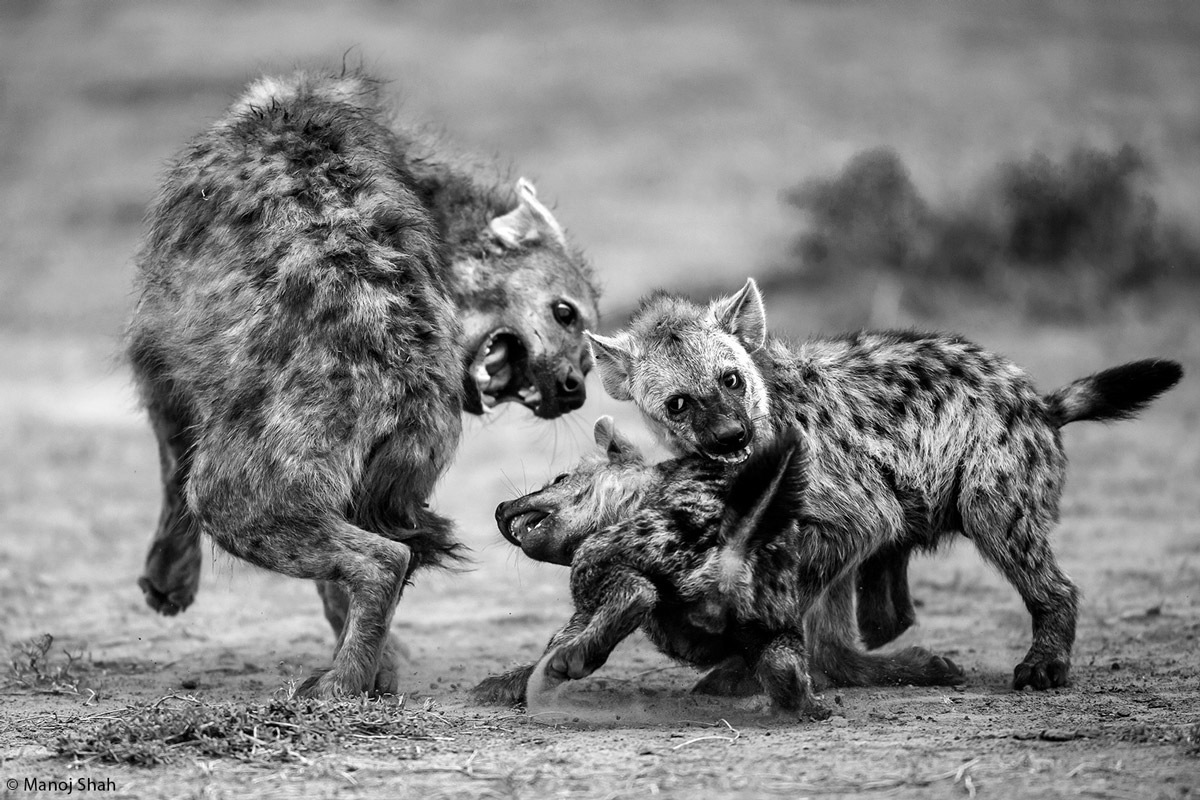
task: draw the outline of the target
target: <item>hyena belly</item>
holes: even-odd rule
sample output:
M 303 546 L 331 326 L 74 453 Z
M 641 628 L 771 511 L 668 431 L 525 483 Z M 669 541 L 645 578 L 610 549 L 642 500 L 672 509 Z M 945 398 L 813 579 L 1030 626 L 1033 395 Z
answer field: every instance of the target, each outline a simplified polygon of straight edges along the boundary
M 462 351 L 456 342 L 457 324 L 431 221 L 413 191 L 376 104 L 373 84 L 360 78 L 310 79 L 303 76 L 291 83 L 261 82 L 218 123 L 189 146 L 174 165 L 149 216 L 150 229 L 138 259 L 138 301 L 128 333 L 130 363 L 159 441 L 164 483 L 164 522 L 185 545 L 203 531 L 225 550 L 269 570 L 336 584 L 342 596 L 344 628 L 332 671 L 312 681 L 311 691 L 324 694 L 370 690 L 396 599 L 410 572 L 455 549 L 448 523 L 424 509 L 424 503 L 451 457 L 460 431 Z

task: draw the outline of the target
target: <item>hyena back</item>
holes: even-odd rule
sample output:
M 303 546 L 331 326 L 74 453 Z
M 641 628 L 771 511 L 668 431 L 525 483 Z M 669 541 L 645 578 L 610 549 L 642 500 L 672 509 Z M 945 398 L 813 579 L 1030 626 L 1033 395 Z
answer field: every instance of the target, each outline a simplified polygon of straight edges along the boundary
M 459 552 L 451 524 L 425 504 L 460 440 L 462 410 L 481 412 L 502 402 L 519 401 L 541 417 L 552 418 L 583 404 L 583 378 L 591 363 L 581 332 L 596 316 L 596 290 L 587 266 L 525 180 L 513 195 L 421 150 L 415 141 L 389 129 L 375 80 L 360 74 L 302 74 L 258 80 L 213 127 L 192 141 L 171 166 L 154 206 L 137 260 L 136 305 L 128 330 L 128 359 L 159 443 L 164 506 L 140 584 L 151 607 L 168 615 L 191 604 L 198 584 L 201 532 L 228 552 L 266 569 L 316 581 L 338 639 L 331 671 L 313 674 L 300 691 L 318 695 L 396 690 L 395 645 L 387 633 L 400 592 L 415 569 L 444 562 Z
M 481 683 L 475 695 L 486 701 L 513 703 L 536 696 L 563 681 L 583 677 L 601 667 L 614 647 L 638 626 L 664 654 L 694 666 L 713 668 L 694 691 L 725 695 L 766 694 L 780 711 L 820 718 L 830 713 L 812 694 L 812 679 L 819 685 L 948 684 L 962 682 L 962 671 L 952 662 L 915 647 L 888 655 L 843 652 L 829 647 L 825 627 L 852 612 L 852 598 L 831 592 L 809 613 L 801 606 L 806 588 L 797 583 L 802 549 L 796 542 L 808 473 L 806 441 L 793 429 L 735 469 L 694 454 L 652 465 L 612 427 L 611 418 L 599 419 L 595 435 L 604 455 L 587 457 L 574 469 L 540 490 L 497 507 L 497 521 L 504 536 L 533 559 L 571 565 L 571 590 L 576 610 L 570 622 L 552 638 L 541 660 Z M 812 642 L 813 675 L 809 671 L 805 642 Z
M 912 610 L 902 566 L 913 548 L 931 549 L 952 532 L 964 534 L 1016 587 L 1033 619 L 1033 645 L 1014 671 L 1014 687 L 1046 688 L 1067 683 L 1079 591 L 1058 566 L 1049 543 L 1067 466 L 1059 428 L 1073 421 L 1129 418 L 1182 377 L 1180 365 L 1167 360 L 1147 360 L 1111 368 L 1043 397 L 1017 365 L 960 337 L 907 331 L 864 332 L 788 345 L 767 335 L 761 296 L 752 280 L 741 292 L 705 307 L 667 295 L 652 296 L 634 316 L 627 331 L 615 337 L 592 337 L 605 388 L 617 399 L 631 400 L 674 450 L 736 461 L 787 428 L 800 427 L 810 441 L 810 476 L 804 500 L 806 578 L 813 599 L 863 565 L 862 577 L 885 581 L 875 596 L 875 608 L 891 600 Z M 753 426 L 741 450 L 713 449 L 711 431 L 727 418 Z

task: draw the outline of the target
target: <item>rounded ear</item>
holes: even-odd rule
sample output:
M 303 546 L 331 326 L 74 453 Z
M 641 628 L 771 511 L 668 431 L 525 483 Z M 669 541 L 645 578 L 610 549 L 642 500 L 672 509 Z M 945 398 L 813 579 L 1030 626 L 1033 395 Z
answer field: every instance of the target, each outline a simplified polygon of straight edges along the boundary
M 755 352 L 766 343 L 766 325 L 765 310 L 761 294 L 754 279 L 750 277 L 743 288 L 735 295 L 713 301 L 709 307 L 709 312 L 718 327 L 737 338 L 749 352 Z
M 594 425 L 594 439 L 597 446 L 603 450 L 607 450 L 616 433 L 614 419 L 609 414 L 598 417 Z
M 617 430 L 613 418 L 607 414 L 597 418 L 594 428 L 594 435 L 596 443 L 606 454 L 610 462 L 639 463 L 644 459 L 640 450 Z
M 547 233 L 565 247 L 566 239 L 564 231 L 553 215 L 537 198 L 536 187 L 529 181 L 522 177 L 517 181 L 516 188 L 518 204 L 513 210 L 490 221 L 488 231 L 502 246 L 512 249 L 541 240 Z
M 619 401 L 629 401 L 633 399 L 630 383 L 633 355 L 623 336 L 607 337 L 586 331 L 585 335 L 589 343 L 594 361 L 600 373 L 602 384 L 609 395 Z

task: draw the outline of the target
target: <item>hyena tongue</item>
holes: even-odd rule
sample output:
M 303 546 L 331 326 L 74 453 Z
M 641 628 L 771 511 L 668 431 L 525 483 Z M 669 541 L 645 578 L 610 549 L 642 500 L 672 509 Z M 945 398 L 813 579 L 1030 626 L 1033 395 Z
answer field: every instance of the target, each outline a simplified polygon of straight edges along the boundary
M 496 405 L 499 393 L 509 384 L 512 378 L 512 367 L 507 363 L 508 351 L 508 344 L 501 340 L 495 340 L 490 344 L 484 359 L 476 366 L 474 376 L 479 390 L 483 395 L 482 399 L 484 406 L 489 408 Z
M 483 362 L 489 373 L 494 373 L 504 362 L 508 356 L 508 348 L 507 343 L 502 340 L 493 340 L 489 347 L 488 351 Z
M 490 374 L 490 378 L 483 388 L 484 393 L 495 395 L 504 390 L 510 382 L 512 377 L 512 368 L 506 364 L 495 372 Z

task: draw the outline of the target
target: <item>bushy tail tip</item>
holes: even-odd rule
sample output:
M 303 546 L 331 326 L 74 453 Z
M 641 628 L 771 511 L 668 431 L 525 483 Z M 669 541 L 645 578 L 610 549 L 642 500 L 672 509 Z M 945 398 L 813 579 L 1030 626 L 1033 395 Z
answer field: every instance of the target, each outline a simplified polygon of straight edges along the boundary
M 1179 362 L 1163 359 L 1146 359 L 1114 367 L 1076 381 L 1044 397 L 1052 420 L 1060 427 L 1071 422 L 1084 420 L 1107 421 L 1133 418 L 1151 402 L 1178 383 L 1184 374 Z

